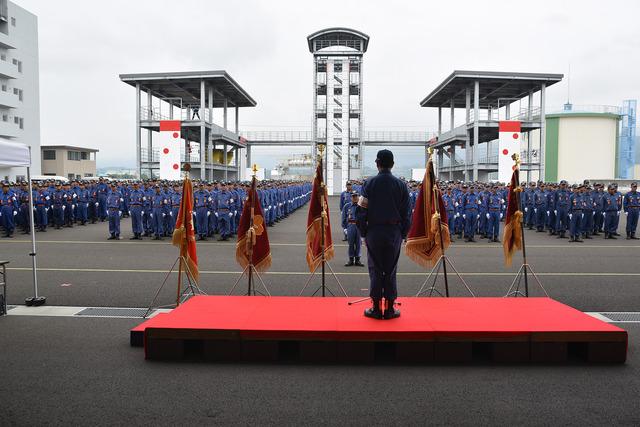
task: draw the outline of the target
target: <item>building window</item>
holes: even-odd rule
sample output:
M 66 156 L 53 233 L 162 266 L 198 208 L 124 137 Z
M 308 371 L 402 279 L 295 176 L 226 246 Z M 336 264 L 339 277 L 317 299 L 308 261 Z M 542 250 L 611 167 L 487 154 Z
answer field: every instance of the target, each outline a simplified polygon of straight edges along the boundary
M 80 161 L 81 159 L 81 153 L 78 151 L 68 151 L 68 160 L 73 161 Z
M 75 174 L 71 173 L 69 174 L 68 175 L 68 179 L 69 181 L 73 181 L 75 176 Z
M 6 54 L 2 53 L 4 54 L 0 54 L 0 60 L 5 61 L 6 61 Z
M 42 155 L 43 160 L 56 160 L 56 151 L 54 150 L 43 150 Z
M 15 65 L 17 65 L 17 61 L 18 63 L 17 59 L 13 58 L 12 60 L 12 64 Z
M 16 19 L 15 17 L 11 17 L 11 25 L 15 27 L 16 25 Z
M 19 124 L 19 117 L 15 116 L 14 117 L 14 124 Z
M 18 61 L 17 66 L 18 64 L 18 72 L 22 73 L 22 61 Z
M 1 87 L 2 91 L 6 92 L 7 90 L 7 85 L 3 84 Z
M 23 91 L 21 88 L 18 93 L 18 97 L 19 101 L 23 101 Z
M 87 177 L 93 177 L 93 174 L 91 173 L 85 173 L 84 176 Z
M 13 88 L 13 94 L 16 95 L 18 94 L 18 90 L 17 88 Z
M 8 122 L 8 115 L 4 114 L 3 113 L 2 118 L 3 122 Z
M 88 160 L 89 157 L 88 152 L 81 152 L 81 159 L 84 160 Z
M 24 129 L 24 120 L 25 119 L 21 118 L 19 120 L 19 127 L 20 129 Z

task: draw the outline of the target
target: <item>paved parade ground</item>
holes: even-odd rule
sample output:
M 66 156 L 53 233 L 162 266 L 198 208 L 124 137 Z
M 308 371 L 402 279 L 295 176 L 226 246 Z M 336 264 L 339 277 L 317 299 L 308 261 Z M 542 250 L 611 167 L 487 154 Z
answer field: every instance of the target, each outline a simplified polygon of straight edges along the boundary
M 9 424 L 131 424 L 338 424 L 361 425 L 380 422 L 411 425 L 440 424 L 596 424 L 639 425 L 640 415 L 636 402 L 640 387 L 639 325 L 632 323 L 617 324 L 630 332 L 627 364 L 610 366 L 579 365 L 559 366 L 337 366 L 206 364 L 145 362 L 141 349 L 129 347 L 128 330 L 141 322 L 135 319 L 23 316 L 12 315 L 0 317 L 0 394 Z M 40 294 L 47 296 L 47 306 L 108 307 L 146 307 L 178 253 L 169 241 L 130 241 L 130 221 L 122 221 L 122 241 L 107 241 L 107 222 L 37 234 Z M 551 297 L 586 312 L 636 312 L 640 306 L 638 257 L 640 253 L 639 241 L 605 240 L 600 236 L 577 244 L 532 231 L 526 231 L 528 258 Z M 308 275 L 305 257 L 305 234 L 307 210 L 305 206 L 269 230 L 273 261 L 272 269 L 262 277 L 273 295 L 298 295 Z M 475 243 L 455 242 L 447 253 L 477 296 L 503 296 L 520 264 L 519 252 L 511 269 L 504 268 L 502 245 L 480 240 Z M 197 242 L 202 288 L 208 294 L 227 294 L 239 275 L 234 242 Z M 21 304 L 31 293 L 30 239 L 26 234 L 0 241 L 0 258 L 12 261 L 8 266 L 9 304 Z M 347 247 L 341 238 L 337 210 L 338 198 L 331 198 L 332 218 L 336 257 L 332 264 L 349 296 L 367 296 L 367 267 L 344 267 Z M 400 261 L 398 283 L 400 296 L 414 295 L 424 280 L 426 273 L 402 254 Z M 160 296 L 160 303 L 169 304 L 175 297 L 175 275 Z M 450 286 L 454 295 L 466 295 L 460 283 L 452 278 Z M 388 408 L 389 419 L 380 420 L 382 407 Z M 532 295 L 543 295 L 531 281 Z M 331 289 L 337 290 L 332 278 L 327 278 Z

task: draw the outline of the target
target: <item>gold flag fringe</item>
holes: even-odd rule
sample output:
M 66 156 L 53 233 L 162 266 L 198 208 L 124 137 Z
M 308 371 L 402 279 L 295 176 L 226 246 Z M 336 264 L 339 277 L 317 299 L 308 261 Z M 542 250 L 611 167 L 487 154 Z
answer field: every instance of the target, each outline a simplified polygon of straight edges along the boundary
M 443 249 L 440 245 L 440 237 L 438 230 L 439 214 L 435 213 L 431 216 L 430 233 L 430 237 L 414 238 L 408 239 L 405 248 L 405 252 L 408 257 L 420 266 L 427 268 L 432 268 L 443 253 Z M 442 235 L 442 240 L 445 251 L 450 246 L 450 239 L 449 228 L 447 224 L 441 223 L 440 232 Z
M 522 250 L 522 229 L 521 224 L 523 216 L 523 211 L 517 210 L 510 219 L 509 223 L 505 224 L 503 235 L 503 245 L 505 261 L 505 266 L 511 266 L 513 255 L 516 250 Z
M 243 269 L 246 268 L 250 261 L 248 257 L 249 240 L 247 236 L 251 233 L 249 228 L 246 235 L 239 240 L 236 244 L 236 260 Z M 272 261 L 271 253 L 269 252 L 267 256 L 258 263 L 253 265 L 258 272 L 265 272 L 271 267 Z M 255 246 L 255 239 L 252 244 Z
M 307 228 L 306 251 L 306 259 L 311 273 L 320 263 L 322 259 L 322 254 L 315 255 L 313 252 L 313 243 L 318 236 L 320 236 L 321 230 L 321 218 L 319 217 L 314 219 L 311 225 Z M 334 256 L 334 249 L 333 244 L 330 246 L 325 246 L 325 260 L 331 260 Z M 324 224 L 326 230 L 328 227 L 326 218 Z M 325 236 L 325 244 L 327 240 Z
M 197 284 L 199 281 L 199 272 L 198 267 L 194 261 L 190 257 L 187 249 L 187 245 L 184 239 L 186 234 L 186 230 L 184 226 L 179 227 L 181 228 L 177 228 L 173 231 L 172 238 L 172 243 L 173 245 L 181 248 L 180 253 L 185 260 L 187 264 L 187 268 L 186 272 Z

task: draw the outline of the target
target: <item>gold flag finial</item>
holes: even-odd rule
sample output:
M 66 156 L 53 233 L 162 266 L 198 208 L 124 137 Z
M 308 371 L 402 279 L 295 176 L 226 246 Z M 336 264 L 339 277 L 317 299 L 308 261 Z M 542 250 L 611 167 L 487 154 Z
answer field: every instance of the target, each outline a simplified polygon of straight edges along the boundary
M 432 147 L 428 147 L 427 150 L 428 155 L 428 159 L 432 158 L 433 152 L 434 151 Z
M 517 167 L 518 166 L 519 166 L 521 162 L 519 153 L 514 153 L 511 157 L 514 161 Z
M 252 168 L 253 176 L 256 176 L 258 169 L 257 164 L 253 164 Z

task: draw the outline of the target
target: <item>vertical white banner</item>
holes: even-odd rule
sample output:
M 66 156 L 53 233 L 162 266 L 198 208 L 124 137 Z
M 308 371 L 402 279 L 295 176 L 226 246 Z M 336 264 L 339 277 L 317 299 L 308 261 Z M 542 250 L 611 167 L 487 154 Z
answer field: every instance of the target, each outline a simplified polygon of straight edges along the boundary
M 159 144 L 160 151 L 159 166 L 160 180 L 180 180 L 180 154 L 182 145 L 181 142 L 181 121 L 160 121 Z
M 518 121 L 499 121 L 499 141 L 498 164 L 498 181 L 505 183 L 510 182 L 515 162 L 512 158 L 513 153 L 520 154 L 521 144 L 521 123 Z

